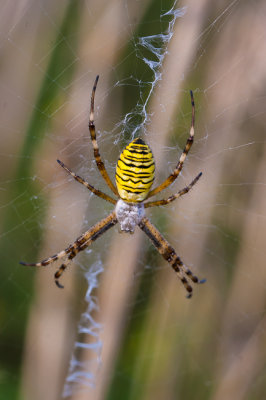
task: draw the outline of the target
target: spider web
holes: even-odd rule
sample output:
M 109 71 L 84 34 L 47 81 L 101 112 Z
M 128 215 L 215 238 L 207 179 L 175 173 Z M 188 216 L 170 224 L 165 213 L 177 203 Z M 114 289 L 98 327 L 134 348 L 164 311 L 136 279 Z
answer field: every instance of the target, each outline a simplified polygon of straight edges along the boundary
M 240 0 L 213 2 L 139 1 L 83 2 L 21 1 L 17 6 L 6 0 L 1 4 L 1 108 L 1 238 L 2 271 L 0 312 L 1 322 L 1 391 L 3 398 L 47 399 L 164 398 L 262 399 L 265 392 L 265 272 L 265 155 L 265 6 L 262 0 L 251 4 Z M 188 136 L 191 114 L 189 90 L 193 89 L 196 106 L 195 140 L 178 181 L 157 198 L 164 198 L 184 187 L 202 170 L 203 176 L 191 192 L 175 203 L 149 212 L 149 217 L 176 250 L 181 259 L 201 278 L 207 278 L 206 284 L 194 288 L 194 297 L 188 302 L 182 286 L 165 261 L 161 259 L 141 231 L 129 236 L 120 235 L 115 227 L 77 257 L 62 276 L 63 290 L 54 287 L 53 274 L 60 264 L 36 271 L 18 266 L 18 261 L 38 261 L 63 249 L 83 232 L 110 212 L 113 207 L 94 196 L 62 172 L 56 162 L 58 158 L 94 186 L 107 192 L 93 159 L 87 124 L 92 84 L 98 73 L 100 77 L 95 100 L 95 120 L 100 151 L 112 181 L 119 152 L 135 137 L 140 136 L 152 147 L 156 163 L 156 185 L 166 178 L 175 166 Z
M 161 69 L 167 52 L 168 45 L 172 37 L 175 23 L 177 18 L 184 15 L 185 9 L 176 8 L 176 1 L 170 10 L 164 13 L 160 17 L 162 21 L 168 17 L 171 19 L 166 24 L 166 28 L 164 33 L 133 38 L 132 40 L 135 51 L 136 57 L 140 62 L 145 63 L 151 73 L 151 80 L 146 82 L 139 79 L 133 75 L 117 82 L 118 86 L 126 86 L 130 83 L 138 87 L 139 93 L 139 99 L 133 110 L 125 114 L 125 117 L 117 124 L 115 128 L 119 133 L 115 142 L 121 141 L 121 137 L 129 137 L 132 141 L 140 131 L 144 137 L 149 125 L 151 116 L 147 109 L 149 101 L 156 86 L 162 77 Z M 101 262 L 96 264 L 92 268 L 85 276 L 88 283 L 88 289 L 86 295 L 86 299 L 88 306 L 86 311 L 82 316 L 78 331 L 83 337 L 85 332 L 89 337 L 89 343 L 79 342 L 75 342 L 75 350 L 85 349 L 95 353 L 95 360 L 92 355 L 88 357 L 89 362 L 79 362 L 79 352 L 73 354 L 68 375 L 66 379 L 66 383 L 63 395 L 65 397 L 71 396 L 73 392 L 73 387 L 77 386 L 79 391 L 84 387 L 90 386 L 94 387 L 95 383 L 95 375 L 92 371 L 97 371 L 101 360 L 101 355 L 102 343 L 99 338 L 99 334 L 102 327 L 92 316 L 92 312 L 96 309 L 93 297 L 93 291 L 97 286 L 97 277 L 99 273 L 103 271 Z M 95 336 L 95 341 L 91 342 L 91 336 Z M 95 364 L 94 369 L 92 365 L 93 360 Z M 149 52 L 146 56 L 142 53 Z M 136 120 L 141 121 L 136 124 Z

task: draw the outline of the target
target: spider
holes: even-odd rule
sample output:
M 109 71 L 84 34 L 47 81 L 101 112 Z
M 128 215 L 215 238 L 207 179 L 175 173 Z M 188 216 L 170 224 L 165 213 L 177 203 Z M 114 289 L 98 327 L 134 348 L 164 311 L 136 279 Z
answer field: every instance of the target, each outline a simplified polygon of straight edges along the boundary
M 99 75 L 97 75 L 92 89 L 89 122 L 89 129 L 93 147 L 96 164 L 104 180 L 117 199 L 114 198 L 95 188 L 75 173 L 61 161 L 57 160 L 60 166 L 76 180 L 97 196 L 115 205 L 115 209 L 111 213 L 80 236 L 64 250 L 37 263 L 31 263 L 19 262 L 23 265 L 39 267 L 48 265 L 67 256 L 68 263 L 81 251 L 88 247 L 104 233 L 119 222 L 121 231 L 133 234 L 137 225 L 147 235 L 157 250 L 172 267 L 186 289 L 188 299 L 192 296 L 192 288 L 191 283 L 204 283 L 205 279 L 199 280 L 177 255 L 174 249 L 145 215 L 145 208 L 166 205 L 187 193 L 197 182 L 201 176 L 201 172 L 194 178 L 190 184 L 166 199 L 151 201 L 144 201 L 165 189 L 176 180 L 181 171 L 186 157 L 193 143 L 195 116 L 194 92 L 190 91 L 192 110 L 192 117 L 190 131 L 185 147 L 174 170 L 163 183 L 151 190 L 150 189 L 154 180 L 155 165 L 151 148 L 140 138 L 134 139 L 123 151 L 118 160 L 116 168 L 116 187 L 112 182 L 107 172 L 99 152 L 96 136 L 94 120 L 94 101 Z M 67 263 L 63 263 L 54 275 L 56 286 L 64 288 L 59 279 L 67 267 Z

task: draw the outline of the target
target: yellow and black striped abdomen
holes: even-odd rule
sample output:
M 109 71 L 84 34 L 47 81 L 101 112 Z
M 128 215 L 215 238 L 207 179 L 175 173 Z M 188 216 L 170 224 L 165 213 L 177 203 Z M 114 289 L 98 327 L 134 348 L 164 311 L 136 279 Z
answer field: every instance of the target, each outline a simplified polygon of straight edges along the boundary
M 150 188 L 154 180 L 154 174 L 155 166 L 152 152 L 148 145 L 141 139 L 137 138 L 130 143 L 122 152 L 117 163 L 116 172 L 116 183 L 119 194 L 122 200 L 129 202 L 141 202 L 146 198 L 150 190 Z

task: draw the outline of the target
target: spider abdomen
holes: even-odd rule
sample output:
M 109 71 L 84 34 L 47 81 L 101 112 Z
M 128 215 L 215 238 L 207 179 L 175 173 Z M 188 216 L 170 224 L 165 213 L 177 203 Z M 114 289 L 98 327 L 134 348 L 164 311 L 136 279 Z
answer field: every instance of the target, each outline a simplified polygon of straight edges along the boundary
M 147 196 L 150 190 L 150 188 L 154 180 L 154 174 L 155 166 L 152 152 L 149 146 L 141 139 L 137 138 L 130 143 L 122 152 L 118 160 L 116 168 L 116 184 L 120 198 L 128 202 L 142 202 Z

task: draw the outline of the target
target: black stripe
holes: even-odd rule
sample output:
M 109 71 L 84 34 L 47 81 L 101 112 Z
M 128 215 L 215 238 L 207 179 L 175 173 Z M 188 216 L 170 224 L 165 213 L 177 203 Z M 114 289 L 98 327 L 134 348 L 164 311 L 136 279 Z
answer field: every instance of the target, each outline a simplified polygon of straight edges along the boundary
M 124 173 L 125 171 L 125 174 L 122 174 L 133 178 L 149 178 L 152 174 L 148 172 L 146 173 L 142 171 L 138 173 L 135 173 L 131 171 L 131 170 L 118 168 L 119 172 L 122 171 Z M 118 174 L 118 170 L 117 173 L 119 177 L 120 175 Z M 152 180 L 154 177 L 152 175 Z
M 150 165 L 154 165 L 154 160 L 152 159 L 147 158 L 143 158 L 141 159 L 137 159 L 137 160 L 132 162 L 133 164 L 137 166 L 138 163 L 142 165 L 142 164 L 147 165 L 149 163 Z M 127 161 L 133 161 L 130 158 L 125 155 L 122 157 Z M 120 157 L 119 159 L 122 161 L 123 161 Z
M 146 175 L 141 174 L 133 175 L 129 173 L 124 171 L 124 172 L 123 176 L 120 176 L 118 172 L 117 174 L 121 179 L 126 180 L 126 178 L 130 179 L 134 182 L 139 179 L 140 180 L 141 180 L 149 182 L 154 180 L 154 179 L 153 175 L 150 179 L 150 174 Z
M 144 158 L 140 158 L 129 155 L 125 155 L 127 156 L 124 155 L 124 157 L 129 160 L 140 162 L 143 162 L 143 160 L 151 160 L 153 159 Z
M 141 193 L 145 192 L 145 190 L 139 191 L 134 191 L 129 189 L 125 189 L 127 193 L 138 194 L 143 194 Z
M 130 149 L 132 146 L 135 149 L 145 149 L 149 150 L 148 146 L 145 144 L 139 144 L 135 142 L 130 143 L 127 147 Z
M 141 166 L 138 166 L 132 163 L 127 163 L 123 161 L 119 158 L 118 162 L 121 161 L 125 166 L 130 167 L 142 169 L 146 169 L 150 168 L 153 164 L 154 163 L 150 163 L 149 165 L 143 165 L 141 162 Z M 120 168 L 118 164 L 117 162 L 118 167 Z
M 134 154 L 140 154 L 147 155 L 151 153 L 150 151 L 142 149 L 136 147 L 132 147 L 130 148 L 126 148 L 127 151 Z
M 151 175 L 151 179 L 147 181 L 149 182 L 154 180 L 154 176 L 149 174 L 139 174 L 141 173 L 135 174 L 133 173 L 129 170 L 117 170 L 116 173 L 117 176 L 123 180 L 126 177 L 128 177 L 128 179 L 132 179 L 132 182 L 135 179 L 141 179 L 141 178 L 145 180 L 149 178 Z M 123 172 L 123 176 L 120 175 L 120 172 Z
M 144 180 L 139 179 L 135 181 L 130 178 L 132 177 L 130 177 L 127 179 L 126 179 L 122 177 L 117 173 L 116 174 L 123 182 L 127 182 L 131 181 L 133 184 L 137 184 L 141 182 L 144 185 L 146 185 L 150 183 L 151 182 L 153 182 L 154 178 L 153 178 L 150 180 L 146 182 L 142 181 Z
M 146 188 L 142 188 L 140 187 L 136 188 L 136 189 L 135 191 L 133 187 L 132 189 L 132 186 L 129 186 L 125 184 L 121 185 L 121 186 L 125 191 L 130 193 L 134 193 L 138 194 L 139 193 L 143 193 L 147 191 L 147 189 Z

